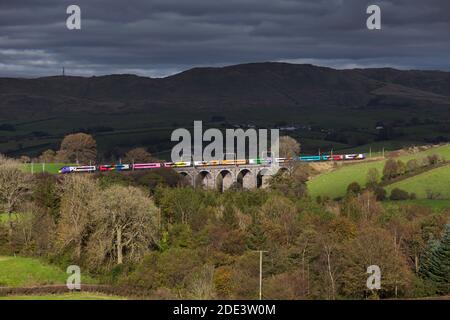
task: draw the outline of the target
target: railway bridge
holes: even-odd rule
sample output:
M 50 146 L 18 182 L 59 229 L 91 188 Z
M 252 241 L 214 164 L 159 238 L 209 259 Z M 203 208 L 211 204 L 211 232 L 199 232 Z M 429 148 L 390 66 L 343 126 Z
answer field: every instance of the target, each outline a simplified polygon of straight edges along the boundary
M 209 189 L 214 189 L 222 192 L 228 189 L 234 185 L 246 189 L 263 188 L 268 185 L 268 179 L 273 175 L 280 171 L 287 171 L 289 167 L 278 164 L 261 164 L 255 165 L 247 164 L 245 165 L 223 165 L 211 167 L 193 167 L 173 168 L 178 172 L 186 177 L 187 181 L 193 186 Z

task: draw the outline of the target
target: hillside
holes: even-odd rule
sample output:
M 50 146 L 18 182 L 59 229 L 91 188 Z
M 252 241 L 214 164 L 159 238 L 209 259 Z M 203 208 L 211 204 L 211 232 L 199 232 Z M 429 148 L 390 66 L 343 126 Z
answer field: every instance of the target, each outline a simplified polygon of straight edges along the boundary
M 54 265 L 48 264 L 37 259 L 24 257 L 0 256 L 0 287 L 21 288 L 34 288 L 43 286 L 48 287 L 56 285 L 65 285 L 67 280 L 68 274 Z M 70 292 L 72 293 L 49 294 L 29 295 L 7 296 L 0 296 L 0 300 L 122 300 L 122 297 L 108 295 L 99 293 L 85 292 Z M 89 277 L 81 275 L 83 283 L 94 284 L 96 281 Z
M 57 284 L 65 284 L 67 277 L 66 273 L 54 266 L 50 266 L 35 259 L 19 257 L 4 257 L 0 256 L 0 286 L 11 287 L 18 287 Z
M 149 78 L 132 75 L 114 75 L 88 78 L 67 76 L 60 76 L 32 79 L 0 78 L 0 152 L 16 155 L 25 154 L 34 155 L 48 148 L 56 148 L 63 135 L 80 130 L 96 134 L 101 152 L 106 156 L 115 155 L 135 145 L 148 146 L 154 153 L 170 149 L 170 133 L 174 128 L 191 126 L 193 120 L 203 120 L 207 126 L 229 128 L 234 125 L 252 123 L 260 126 L 269 127 L 285 124 L 296 124 L 299 130 L 290 133 L 303 140 L 304 152 L 312 152 L 320 148 L 348 149 L 377 142 L 393 143 L 402 146 L 450 139 L 450 73 L 429 71 L 402 71 L 390 69 L 372 69 L 338 70 L 310 65 L 301 65 L 282 63 L 255 63 L 219 68 L 196 68 L 165 78 Z M 375 130 L 376 123 L 382 123 L 389 129 L 382 132 Z
M 357 182 L 361 185 L 364 186 L 366 182 L 367 172 L 372 168 L 376 168 L 381 175 L 386 160 L 379 160 L 377 161 L 371 161 L 355 164 L 350 164 L 340 167 L 335 170 L 318 175 L 311 179 L 308 183 L 308 188 L 310 195 L 314 198 L 318 196 L 334 198 L 345 195 L 347 187 L 351 182 Z M 450 145 L 446 145 L 434 148 L 412 154 L 405 154 L 394 159 L 406 162 L 411 159 L 418 159 L 419 161 L 429 155 L 436 154 L 446 160 L 450 160 Z M 450 189 L 448 177 L 447 175 L 439 175 L 434 178 L 438 180 L 433 184 L 440 189 L 444 186 L 449 186 L 447 189 Z M 436 170 L 441 170 L 450 173 L 450 168 L 447 166 Z M 435 170 L 431 171 L 423 174 L 426 176 Z M 405 183 L 408 179 L 397 183 L 400 184 Z M 413 182 L 418 176 L 411 178 Z M 426 184 L 421 187 L 426 189 Z M 389 186 L 390 191 L 391 186 Z
M 431 194 L 438 199 L 450 199 L 450 165 L 446 165 L 446 166 L 438 168 L 392 184 L 385 188 L 389 192 L 396 187 L 411 193 L 415 193 L 418 199 L 427 199 Z

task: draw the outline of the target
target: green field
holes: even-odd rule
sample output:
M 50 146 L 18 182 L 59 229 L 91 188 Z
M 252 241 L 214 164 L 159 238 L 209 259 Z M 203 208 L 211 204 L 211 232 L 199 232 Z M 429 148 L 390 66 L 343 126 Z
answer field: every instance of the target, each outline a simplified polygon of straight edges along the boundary
M 331 198 L 335 198 L 345 195 L 347 187 L 349 184 L 355 181 L 364 186 L 366 182 L 366 177 L 367 173 L 370 168 L 377 168 L 381 176 L 385 160 L 379 160 L 381 161 L 366 162 L 355 164 L 351 164 L 343 166 L 333 171 L 321 174 L 311 179 L 308 183 L 309 194 L 314 198 L 320 195 L 322 197 L 327 196 Z M 445 145 L 439 147 L 433 148 L 414 154 L 410 154 L 398 157 L 397 160 L 407 161 L 414 158 L 419 160 L 429 155 L 436 154 L 440 155 L 444 160 L 450 160 L 450 145 Z
M 318 196 L 334 198 L 345 195 L 347 187 L 350 183 L 355 181 L 362 185 L 365 184 L 367 172 L 371 168 L 376 168 L 381 173 L 385 161 L 376 161 L 343 166 L 336 170 L 321 174 L 308 181 L 308 190 L 310 195 L 314 198 Z
M 96 293 L 90 293 L 83 292 L 79 293 L 69 293 L 53 295 L 41 295 L 19 296 L 8 296 L 0 297 L 0 300 L 125 300 L 126 298 L 117 296 L 107 295 Z
M 8 257 L 0 256 L 0 286 L 15 287 L 25 287 L 41 285 L 61 284 L 65 284 L 68 276 L 64 271 L 55 266 L 51 266 L 36 259 L 20 257 Z M 82 276 L 82 283 L 95 283 L 91 278 Z
M 23 287 L 29 287 L 45 285 L 61 285 L 66 283 L 68 275 L 62 270 L 56 267 L 32 258 L 4 256 L 0 256 L 0 287 L 12 287 L 16 288 Z M 8 296 L 0 297 L 0 300 L 122 300 L 126 298 L 98 293 L 77 292 L 75 293 L 54 294 L 42 295 L 28 295 Z M 82 275 L 82 283 L 95 285 L 96 281 L 90 277 Z
M 434 169 L 412 177 L 392 184 L 386 187 L 388 194 L 395 188 L 399 188 L 406 191 L 410 193 L 415 193 L 418 199 L 427 199 L 427 190 L 432 191 L 435 195 L 440 194 L 439 198 L 446 199 L 450 199 L 450 165 L 446 165 L 446 166 Z
M 45 163 L 47 164 L 39 163 L 32 163 L 34 164 L 26 163 L 28 164 L 24 164 L 24 170 L 29 173 L 39 173 L 46 172 L 54 174 L 58 173 L 58 170 L 62 167 L 66 165 L 67 164 L 57 163 Z

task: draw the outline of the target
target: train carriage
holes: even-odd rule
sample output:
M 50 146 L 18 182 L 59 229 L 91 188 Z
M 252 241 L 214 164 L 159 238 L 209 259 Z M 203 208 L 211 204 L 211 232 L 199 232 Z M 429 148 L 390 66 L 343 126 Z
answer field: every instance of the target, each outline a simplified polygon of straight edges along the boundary
M 294 160 L 302 162 L 336 161 L 362 160 L 366 158 L 364 154 L 339 154 L 337 155 L 325 155 L 301 156 L 294 159 L 290 158 L 260 158 L 252 159 L 222 160 L 196 161 L 191 162 L 187 161 L 155 163 L 118 164 L 93 166 L 65 166 L 58 170 L 58 173 L 63 174 L 81 172 L 93 172 L 98 170 L 102 172 L 109 171 L 137 170 L 163 168 L 203 167 L 225 165 L 243 165 L 250 164 L 252 165 L 278 163 L 286 163 Z
M 133 164 L 132 166 L 134 170 L 149 169 L 161 168 L 162 166 L 162 164 L 160 163 L 136 163 L 138 164 Z
M 59 171 L 58 169 L 58 173 L 63 174 L 75 172 L 92 172 L 96 171 L 96 166 L 64 166 L 66 167 L 62 167 Z
M 114 164 L 110 165 L 100 165 L 99 167 L 99 171 L 115 171 L 130 170 L 130 165 L 128 164 Z

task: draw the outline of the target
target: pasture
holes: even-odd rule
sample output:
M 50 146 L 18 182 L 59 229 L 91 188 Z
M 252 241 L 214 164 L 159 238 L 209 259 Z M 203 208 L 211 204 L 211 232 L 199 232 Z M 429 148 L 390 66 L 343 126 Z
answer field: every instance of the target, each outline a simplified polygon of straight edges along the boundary
M 433 194 L 436 199 L 450 199 L 450 165 L 446 165 L 446 166 L 434 169 L 412 177 L 389 185 L 385 188 L 389 195 L 394 188 L 399 188 L 410 193 L 415 193 L 418 199 L 426 199 L 429 195 Z
M 68 276 L 64 271 L 55 266 L 53 266 L 36 259 L 22 257 L 0 256 L 0 286 L 9 287 L 27 287 L 43 285 L 65 284 Z M 94 283 L 95 281 L 89 277 L 82 277 L 82 283 Z
M 59 163 L 28 163 L 23 165 L 24 171 L 28 173 L 41 173 L 45 172 L 54 174 L 58 173 L 58 170 L 62 167 L 66 165 L 67 164 Z
M 386 160 L 381 160 L 377 161 L 369 161 L 355 164 L 350 163 L 340 167 L 330 172 L 323 173 L 312 178 L 308 183 L 308 190 L 310 195 L 314 198 L 318 196 L 334 198 L 345 195 L 347 187 L 351 182 L 357 182 L 363 186 L 366 184 L 366 180 L 367 172 L 372 168 L 376 168 L 381 175 Z M 434 147 L 418 153 L 405 155 L 395 158 L 396 159 L 405 162 L 411 159 L 418 159 L 419 161 L 429 155 L 436 154 L 446 160 L 450 160 L 450 145 L 443 145 L 445 146 Z M 439 184 L 439 188 L 446 186 Z M 445 184 L 445 180 L 441 183 Z

